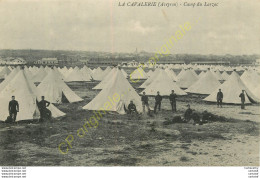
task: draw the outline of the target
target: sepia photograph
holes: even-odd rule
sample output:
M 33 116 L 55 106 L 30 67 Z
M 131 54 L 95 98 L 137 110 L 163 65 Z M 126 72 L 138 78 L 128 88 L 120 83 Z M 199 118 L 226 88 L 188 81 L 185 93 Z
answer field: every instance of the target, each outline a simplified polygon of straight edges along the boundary
M 0 166 L 5 167 L 113 167 L 191 167 L 231 166 L 242 167 L 248 166 L 259 167 L 260 81 L 260 0 L 208 0 L 204 1 L 182 0 L 143 1 L 115 0 L 1 0 L 0 4 Z

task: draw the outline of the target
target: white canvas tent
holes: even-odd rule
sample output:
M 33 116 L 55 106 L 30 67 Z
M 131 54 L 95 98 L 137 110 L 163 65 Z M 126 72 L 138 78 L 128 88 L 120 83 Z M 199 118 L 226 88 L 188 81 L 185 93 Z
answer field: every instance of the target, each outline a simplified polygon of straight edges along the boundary
M 212 73 L 209 69 L 198 81 L 193 84 L 187 89 L 185 91 L 190 93 L 203 94 L 211 94 L 216 88 L 220 86 L 220 83 L 213 73 Z
M 241 100 L 239 96 L 243 89 L 246 92 L 245 103 L 251 103 L 248 97 L 248 95 L 251 99 L 256 100 L 255 96 L 251 93 L 240 78 L 238 74 L 234 71 L 233 72 L 227 81 L 226 81 L 213 91 L 209 96 L 204 99 L 205 101 L 216 102 L 217 92 L 218 94 L 219 89 L 221 89 L 224 96 L 223 99 L 223 103 L 240 104 L 241 102 Z
M 94 80 L 101 81 L 104 77 L 104 72 L 99 66 L 98 68 L 93 70 L 93 75 L 92 76 Z
M 92 89 L 96 90 L 100 90 L 106 87 L 107 84 L 111 82 L 112 79 L 113 81 L 113 76 L 116 75 L 117 69 L 117 68 L 113 68 L 109 73 L 109 74 L 105 76 L 105 77 L 99 84 L 92 88 Z
M 146 87 L 141 93 L 145 92 L 147 94 L 145 95 L 153 96 L 157 95 L 157 91 L 159 91 L 161 96 L 169 96 L 171 93 L 173 89 L 177 95 L 186 95 L 187 93 L 181 89 L 180 88 L 176 83 L 171 80 L 173 79 L 169 77 L 165 71 L 161 69 L 158 74 L 159 75 L 156 75 L 154 79 L 151 83 L 151 84 Z
M 113 79 L 106 87 L 106 89 L 104 89 L 89 103 L 83 107 L 83 109 L 90 110 L 99 110 L 110 111 L 114 111 L 120 114 L 125 114 L 124 106 L 125 107 L 127 108 L 131 100 L 133 101 L 136 106 L 138 112 L 142 112 L 142 105 L 140 96 L 138 95 L 134 89 L 130 84 L 125 78 L 122 73 L 119 69 L 116 69 L 115 76 L 114 74 Z M 119 99 L 115 100 L 111 102 L 115 96 L 119 96 Z
M 69 103 L 76 102 L 84 100 L 81 98 L 68 87 L 65 83 L 58 75 L 54 70 L 51 70 L 41 83 L 40 83 L 38 87 L 37 86 L 40 95 L 45 96 L 45 99 L 50 102 L 53 103 L 61 103 L 64 101 L 71 102 Z
M 11 70 L 7 67 L 6 66 L 4 67 L 0 70 L 0 79 L 4 79 L 5 77 L 11 73 Z
M 125 71 L 124 69 L 121 69 L 122 72 L 126 79 L 128 76 L 128 75 Z
M 151 74 L 147 80 L 140 86 L 137 88 L 145 88 L 151 84 L 152 82 L 157 76 L 160 72 L 160 69 L 156 68 L 154 72 L 152 73 Z
M 90 81 L 91 79 L 89 75 L 88 77 L 88 75 L 81 72 L 78 67 L 75 67 L 67 76 L 66 74 L 65 80 L 66 82 L 81 81 Z
M 182 88 L 188 88 L 197 81 L 199 77 L 196 75 L 191 70 L 187 70 L 179 77 L 178 75 L 178 79 L 176 83 Z
M 228 80 L 229 76 L 229 74 L 225 71 L 223 71 L 222 75 L 221 73 L 223 80 Z
M 140 66 L 139 68 L 135 69 L 130 75 L 130 79 L 135 80 L 143 80 L 148 78 L 148 76 L 145 72 Z
M 36 74 L 36 75 L 33 76 L 32 79 L 33 82 L 40 82 L 46 77 L 47 73 L 43 67 L 41 67 Z
M 165 71 L 168 75 L 173 81 L 177 81 L 177 77 L 174 71 L 170 69 L 166 68 Z
M 241 76 L 240 78 L 244 83 L 250 91 L 254 91 L 257 86 L 258 86 L 260 79 L 259 75 L 254 72 L 255 71 L 250 71 L 246 70 Z
M 153 73 L 152 69 L 151 71 L 150 69 L 147 73 L 147 76 L 150 77 Z
M 216 78 L 220 81 L 224 80 L 219 70 L 217 70 L 212 74 L 214 74 Z M 213 71 L 212 70 L 212 72 L 213 72 Z
M 199 78 L 201 78 L 207 73 L 203 71 L 201 71 L 199 75 L 198 74 Z
M 3 82 L 0 83 L 0 93 L 2 91 L 4 87 L 8 84 L 9 81 L 13 79 L 13 77 L 21 70 L 16 68 L 14 69 L 13 69 L 9 75 L 5 78 Z
M 9 117 L 8 106 L 10 99 L 11 101 L 11 96 L 15 96 L 17 101 L 19 102 L 19 112 L 18 112 L 16 121 L 22 120 L 26 120 L 30 119 L 39 118 L 39 112 L 38 107 L 36 102 L 36 98 L 39 102 L 40 96 L 37 89 L 34 85 L 26 76 L 23 70 L 20 70 L 13 78 L 13 79 L 9 81 L 7 85 L 1 90 L 0 95 L 0 120 L 5 121 L 8 115 Z M 53 118 L 58 117 L 66 115 L 65 114 L 51 104 L 48 108 L 52 113 Z

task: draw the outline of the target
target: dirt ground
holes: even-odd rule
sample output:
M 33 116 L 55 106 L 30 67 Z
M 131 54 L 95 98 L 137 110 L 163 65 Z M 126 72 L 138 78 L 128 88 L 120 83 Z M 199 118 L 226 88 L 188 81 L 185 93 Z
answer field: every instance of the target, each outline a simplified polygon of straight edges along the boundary
M 0 123 L 0 166 L 43 166 L 259 166 L 259 105 L 250 105 L 242 112 L 238 105 L 224 105 L 223 108 L 216 108 L 215 104 L 207 103 L 202 101 L 203 96 L 190 95 L 183 97 L 179 97 L 177 101 L 177 113 L 173 114 L 170 110 L 170 105 L 168 99 L 163 99 L 162 110 L 157 114 L 151 117 L 145 114 L 136 116 L 122 115 L 111 113 L 104 115 L 100 121 L 98 127 L 90 129 L 82 139 L 77 136 L 77 130 L 82 127 L 85 118 L 93 116 L 93 112 L 80 109 L 89 102 L 98 92 L 90 89 L 98 83 L 96 82 L 85 83 L 79 82 L 73 82 L 68 85 L 80 96 L 84 98 L 84 101 L 70 104 L 61 104 L 56 106 L 61 110 L 67 113 L 66 117 L 56 119 L 51 122 L 39 123 L 37 121 L 25 122 L 21 122 L 17 124 L 10 124 Z M 201 125 L 194 125 L 191 123 L 183 123 L 165 124 L 165 120 L 173 118 L 173 116 L 182 116 L 188 103 L 196 112 L 200 113 L 206 110 L 214 114 L 225 117 L 225 121 L 220 121 L 208 123 Z M 64 155 L 59 152 L 58 146 L 70 134 L 74 136 L 74 140 L 68 154 Z M 154 99 L 150 97 L 150 102 L 153 107 Z

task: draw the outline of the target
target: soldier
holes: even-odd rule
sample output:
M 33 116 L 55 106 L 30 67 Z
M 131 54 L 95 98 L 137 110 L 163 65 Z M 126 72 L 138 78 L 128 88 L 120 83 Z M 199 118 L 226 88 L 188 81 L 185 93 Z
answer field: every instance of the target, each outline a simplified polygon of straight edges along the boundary
M 51 118 L 51 111 L 48 109 L 47 108 L 50 104 L 50 102 L 46 101 L 44 96 L 42 96 L 42 99 L 39 103 L 38 101 L 38 105 L 40 113 L 40 121 L 42 122 L 45 116 L 46 117 L 49 119 Z
M 222 107 L 223 93 L 222 92 L 220 88 L 219 91 L 217 94 L 217 107 L 221 106 L 219 107 L 223 108 Z
M 187 106 L 187 109 L 184 114 L 184 120 L 185 122 L 189 122 L 192 118 L 192 112 L 193 114 L 192 108 L 191 110 L 189 103 Z
M 148 113 L 150 110 L 148 102 L 148 96 L 146 96 L 145 92 L 143 92 L 143 96 L 141 98 L 143 109 L 143 113 L 145 113 L 145 105 L 148 109 Z
M 172 109 L 173 112 L 176 112 L 176 99 L 177 95 L 173 92 L 175 91 L 173 89 L 172 92 L 169 97 L 170 102 Z
M 154 113 L 156 113 L 157 105 L 158 107 L 159 112 L 161 108 L 161 106 L 162 97 L 159 92 L 160 91 L 157 91 L 157 95 L 155 97 L 155 102 Z
M 241 99 L 241 109 L 245 109 L 245 104 L 244 106 L 245 101 L 245 97 L 244 90 L 242 90 L 242 92 L 239 96 Z
M 137 113 L 136 106 L 133 102 L 134 101 L 130 101 L 130 104 L 128 106 L 128 110 L 130 114 L 135 113 Z
M 8 108 L 10 117 L 12 118 L 14 122 L 16 121 L 17 113 L 18 111 L 19 113 L 19 105 L 17 101 L 15 100 L 15 96 L 12 96 L 12 99 L 9 103 L 9 104 Z

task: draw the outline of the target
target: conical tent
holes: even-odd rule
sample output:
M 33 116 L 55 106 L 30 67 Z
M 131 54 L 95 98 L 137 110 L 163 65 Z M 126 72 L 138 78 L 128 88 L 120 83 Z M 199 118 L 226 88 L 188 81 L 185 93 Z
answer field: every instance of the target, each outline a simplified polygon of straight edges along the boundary
M 119 69 L 116 69 L 116 73 L 113 77 L 113 79 L 109 85 L 107 85 L 106 89 L 104 89 L 89 103 L 85 106 L 84 105 L 83 109 L 90 110 L 114 111 L 120 114 L 125 114 L 124 106 L 126 109 L 130 101 L 133 101 L 136 106 L 138 112 L 142 112 L 142 105 L 140 96 L 138 95 L 134 89 L 130 84 L 125 78 L 122 73 Z
M 40 82 L 46 77 L 47 73 L 43 67 L 41 67 L 36 74 L 36 75 L 33 76 L 32 79 L 33 82 Z
M 255 89 L 251 92 L 254 94 L 258 101 L 260 101 L 260 85 L 259 83 L 257 87 L 255 87 Z
M 6 66 L 1 70 L 0 71 L 0 79 L 4 79 L 5 77 L 11 73 L 11 70 L 7 67 Z
M 180 88 L 176 83 L 172 81 L 172 80 L 167 74 L 164 70 L 160 70 L 159 74 L 156 77 L 151 83 L 151 84 L 146 87 L 141 93 L 145 92 L 147 94 L 145 95 L 153 96 L 157 95 L 157 91 L 159 91 L 161 96 L 169 96 L 171 93 L 173 89 L 177 95 L 186 95 L 187 93 L 181 89 Z
M 241 100 L 239 96 L 243 89 L 246 93 L 245 99 L 245 103 L 251 103 L 248 97 L 248 95 L 251 99 L 256 100 L 255 96 L 251 93 L 240 78 L 238 74 L 234 71 L 230 76 L 229 79 L 222 84 L 212 92 L 209 96 L 204 99 L 206 101 L 216 102 L 217 94 L 219 90 L 220 89 L 221 89 L 224 96 L 222 102 L 224 103 L 228 103 L 237 104 L 241 103 Z
M 229 76 L 229 74 L 225 71 L 223 71 L 222 75 L 221 73 L 223 80 L 228 80 Z
M 198 81 L 193 84 L 187 89 L 185 91 L 190 93 L 203 94 L 211 94 L 216 88 L 220 86 L 220 83 L 213 73 L 209 70 L 198 80 Z
M 113 68 L 109 73 L 110 74 L 106 75 L 104 79 L 97 85 L 93 88 L 92 89 L 96 90 L 100 90 L 106 87 L 106 85 L 112 81 L 113 80 L 113 76 L 116 74 L 117 70 L 117 68 Z
M 93 73 L 92 73 L 91 69 L 86 66 L 84 66 L 80 71 L 84 73 L 86 73 L 84 74 L 88 76 L 88 78 L 92 79 L 92 77 Z
M 83 68 L 81 69 L 80 70 L 80 71 L 83 76 L 84 81 L 91 81 L 92 79 L 90 72 L 88 68 Z
M 140 86 L 137 88 L 145 88 L 151 84 L 152 82 L 157 76 L 160 72 L 160 69 L 156 68 L 158 69 L 155 69 L 155 70 L 147 80 Z
M 250 91 L 254 91 L 254 89 L 258 86 L 260 79 L 260 77 L 257 75 L 259 74 L 257 74 L 252 71 L 250 71 L 246 70 L 241 76 L 240 78 L 244 83 L 246 86 Z
M 219 70 L 217 70 L 212 74 L 214 74 L 216 78 L 220 81 L 224 80 Z M 212 72 L 213 72 L 213 71 L 212 70 Z
M 103 72 L 103 76 L 106 76 L 111 70 L 112 69 L 108 66 Z
M 98 90 L 100 90 L 106 88 L 107 84 L 108 85 L 111 81 L 112 83 L 113 77 L 115 74 L 116 76 L 117 68 L 113 68 L 109 73 L 109 74 L 105 76 L 105 77 L 98 85 L 91 89 Z M 121 68 L 121 71 L 125 78 L 125 76 L 123 72 Z
M 166 67 L 165 71 L 168 75 L 173 81 L 177 81 L 177 77 L 173 70 L 171 70 L 167 68 Z
M 198 76 L 194 74 L 195 73 L 190 70 L 186 70 L 180 77 L 178 75 L 178 79 L 176 83 L 182 88 L 187 88 L 191 86 L 193 84 L 198 80 Z
M 207 73 L 203 71 L 201 71 L 199 75 L 198 74 L 199 78 L 201 78 Z
M 58 76 L 61 80 L 64 80 L 64 76 L 63 75 L 58 69 L 59 68 L 54 67 L 53 69 Z
M 81 98 L 68 87 L 65 83 L 58 75 L 54 70 L 51 70 L 38 87 L 37 87 L 40 94 L 40 95 L 45 96 L 45 99 L 50 102 L 53 103 L 62 103 L 62 97 L 66 97 L 66 100 L 71 103 L 74 102 L 82 101 L 83 99 Z
M 152 75 L 153 71 L 151 70 L 150 69 L 147 73 L 147 76 L 150 77 Z
M 125 71 L 124 69 L 121 69 L 122 72 L 126 79 L 128 76 L 128 75 Z
M 90 81 L 90 80 L 89 76 L 84 75 L 79 69 L 80 68 L 76 67 L 65 77 L 65 81 L 67 82 L 78 81 Z
M 100 81 L 104 78 L 104 74 L 102 69 L 99 67 L 93 71 L 93 75 L 92 76 L 94 80 Z
M 191 71 L 194 75 L 195 76 L 197 76 L 198 78 L 198 76 L 194 69 L 190 69 Z
M 177 76 L 177 80 L 182 77 L 182 75 L 187 71 L 183 69 L 182 69 Z
M 135 80 L 143 80 L 148 78 L 148 77 L 144 70 L 140 67 L 136 69 L 130 74 L 130 79 Z
M 16 68 L 14 69 L 13 69 L 11 73 L 6 77 L 4 81 L 0 83 L 0 93 L 3 89 L 9 82 L 10 81 L 13 79 L 20 70 Z
M 39 112 L 36 100 L 40 101 L 40 96 L 37 89 L 31 81 L 29 81 L 25 74 L 23 70 L 20 70 L 12 80 L 8 82 L 8 83 L 3 89 L 0 93 L 0 111 L 1 115 L 0 116 L 0 120 L 5 121 L 8 115 L 9 117 L 8 106 L 10 99 L 11 101 L 11 96 L 15 96 L 17 101 L 19 102 L 19 112 L 18 112 L 16 121 L 22 120 L 26 120 L 35 118 L 39 118 Z M 53 118 L 54 117 L 58 117 L 66 115 L 54 106 L 51 104 L 48 108 L 52 113 Z

